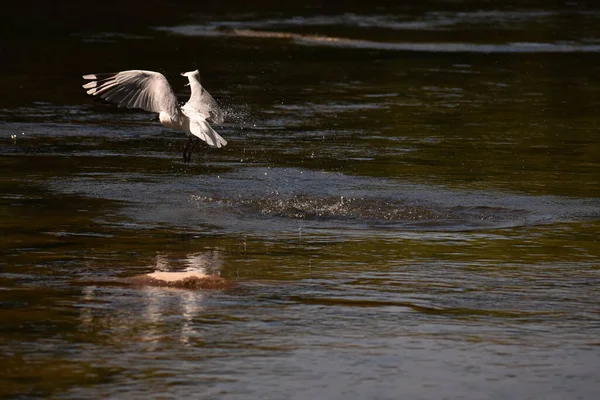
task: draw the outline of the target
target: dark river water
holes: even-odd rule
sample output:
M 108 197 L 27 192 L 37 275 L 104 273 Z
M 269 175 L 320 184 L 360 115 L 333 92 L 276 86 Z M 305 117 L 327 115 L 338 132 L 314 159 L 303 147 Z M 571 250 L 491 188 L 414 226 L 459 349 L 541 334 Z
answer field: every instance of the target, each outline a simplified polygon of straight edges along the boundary
M 0 32 L 0 398 L 259 399 L 597 399 L 600 388 L 600 11 L 575 2 L 550 7 L 535 1 L 492 3 L 486 1 L 333 3 L 225 2 L 207 5 L 194 2 L 111 3 L 31 2 L 16 7 Z M 185 134 L 165 129 L 144 111 L 121 109 L 86 96 L 81 75 L 141 68 L 164 73 L 183 102 L 190 95 L 180 72 L 199 68 L 203 84 L 226 110 L 226 122 L 215 129 L 230 143 L 222 149 L 199 149 L 188 166 L 181 161 Z M 131 285 L 126 278 L 155 271 L 202 271 L 222 276 L 235 284 L 224 290 L 191 290 Z

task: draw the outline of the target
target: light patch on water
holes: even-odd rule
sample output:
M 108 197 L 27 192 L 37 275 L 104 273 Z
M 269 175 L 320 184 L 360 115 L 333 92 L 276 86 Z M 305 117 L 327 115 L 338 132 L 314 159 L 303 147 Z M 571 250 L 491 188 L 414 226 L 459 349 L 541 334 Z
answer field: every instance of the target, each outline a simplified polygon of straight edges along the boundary
M 385 179 L 369 178 L 291 168 L 272 168 L 250 167 L 217 176 L 172 176 L 157 180 L 134 174 L 112 174 L 100 178 L 83 176 L 67 181 L 57 181 L 52 186 L 54 190 L 65 193 L 84 195 L 119 201 L 124 205 L 117 223 L 133 223 L 142 226 L 177 226 L 208 233 L 213 230 L 267 236 L 302 230 L 305 234 L 334 230 L 340 234 L 378 235 L 385 231 L 385 235 L 401 234 L 407 231 L 455 231 L 493 229 L 597 217 L 600 213 L 600 206 L 593 200 L 511 194 L 488 191 L 455 190 L 427 185 L 420 185 Z

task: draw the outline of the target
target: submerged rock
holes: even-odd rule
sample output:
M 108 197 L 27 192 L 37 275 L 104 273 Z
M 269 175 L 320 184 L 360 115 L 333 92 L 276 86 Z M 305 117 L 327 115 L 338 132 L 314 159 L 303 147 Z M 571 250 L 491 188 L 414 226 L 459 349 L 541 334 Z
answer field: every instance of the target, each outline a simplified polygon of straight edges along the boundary
M 148 274 L 135 276 L 127 279 L 127 281 L 135 285 L 192 289 L 196 290 L 205 289 L 225 289 L 234 286 L 233 283 L 219 276 L 213 275 L 207 275 L 195 272 L 163 272 L 158 271 Z

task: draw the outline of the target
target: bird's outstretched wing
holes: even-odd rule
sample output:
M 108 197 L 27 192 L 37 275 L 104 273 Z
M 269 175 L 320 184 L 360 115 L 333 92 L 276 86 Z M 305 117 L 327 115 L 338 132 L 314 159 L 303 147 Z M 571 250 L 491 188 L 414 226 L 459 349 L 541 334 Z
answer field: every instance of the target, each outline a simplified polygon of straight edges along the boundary
M 200 84 L 198 71 L 197 70 L 193 72 L 182 74 L 188 77 L 191 90 L 191 94 L 190 98 L 184 107 L 192 110 L 203 115 L 207 121 L 218 124 L 222 124 L 224 121 L 224 114 L 212 96 Z
M 201 86 L 201 93 L 199 100 L 195 100 L 193 94 L 191 100 L 187 104 L 193 106 L 201 112 L 208 114 L 207 121 L 218 124 L 222 124 L 224 121 L 224 114 L 212 96 Z
M 137 70 L 129 70 L 115 73 L 83 75 L 83 78 L 91 81 L 83 85 L 83 87 L 89 95 L 98 96 L 101 98 L 116 104 L 120 107 L 134 108 L 138 108 L 157 113 L 166 112 L 170 115 L 176 115 L 178 108 L 177 99 L 171 87 L 165 77 L 160 73 L 151 71 Z

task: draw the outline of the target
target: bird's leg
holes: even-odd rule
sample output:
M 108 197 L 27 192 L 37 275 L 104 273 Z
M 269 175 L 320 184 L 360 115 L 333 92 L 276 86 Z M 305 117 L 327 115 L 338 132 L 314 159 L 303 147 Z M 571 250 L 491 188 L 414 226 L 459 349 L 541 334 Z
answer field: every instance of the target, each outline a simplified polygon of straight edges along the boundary
M 192 143 L 193 138 L 191 136 L 189 142 L 188 140 L 188 145 L 186 146 L 187 152 L 187 161 L 185 162 L 189 163 L 191 161 L 191 157 L 193 152 L 196 148 L 200 142 L 200 139 L 196 137 L 194 141 Z
M 196 137 L 194 142 L 190 149 L 189 157 L 191 161 L 191 155 L 193 151 L 197 148 L 200 142 L 200 139 Z
M 189 163 L 191 160 L 191 153 L 193 141 L 193 137 L 191 136 L 190 136 L 184 148 L 183 155 L 183 159 L 185 163 Z

